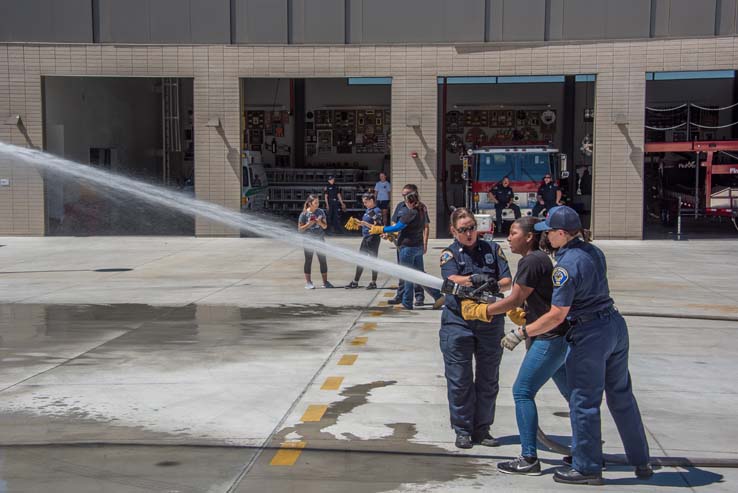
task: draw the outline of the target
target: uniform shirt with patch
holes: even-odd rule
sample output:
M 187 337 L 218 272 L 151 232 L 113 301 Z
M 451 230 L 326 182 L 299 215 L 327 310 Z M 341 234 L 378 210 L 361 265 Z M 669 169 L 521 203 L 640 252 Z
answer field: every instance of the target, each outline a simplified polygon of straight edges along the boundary
M 501 182 L 491 189 L 491 192 L 494 196 L 498 203 L 503 205 L 507 205 L 513 201 L 514 196 L 514 192 L 510 186 L 504 187 Z
M 382 215 L 381 210 L 377 207 L 372 208 L 367 208 L 363 215 L 362 220 L 367 223 L 375 225 L 382 225 Z M 370 236 L 368 227 L 362 226 L 361 228 L 362 236 L 365 237 Z
M 454 275 L 465 276 L 473 274 L 489 274 L 498 280 L 511 277 L 509 266 L 501 247 L 496 243 L 480 240 L 474 247 L 469 249 L 462 246 L 456 239 L 452 244 L 441 252 L 441 273 L 444 280 Z M 456 296 L 446 296 L 445 309 L 460 314 L 460 302 Z
M 613 306 L 613 301 L 609 294 L 609 288 L 606 275 L 607 271 L 605 256 L 599 248 L 578 238 L 576 238 L 563 247 L 559 249 L 556 255 L 557 264 L 552 273 L 552 281 L 554 287 L 551 304 L 560 307 L 571 307 L 567 318 L 573 320 L 584 315 L 604 310 Z
M 544 184 L 539 187 L 537 194 L 542 198 L 545 203 L 555 202 L 556 200 L 557 193 L 559 189 L 553 182 L 548 184 Z
M 327 194 L 329 203 L 334 202 L 339 202 L 339 195 L 341 191 L 337 184 L 328 184 L 324 189 L 324 194 Z
M 538 249 L 521 258 L 519 262 L 517 271 L 513 283 L 534 289 L 525 301 L 526 321 L 529 325 L 549 311 L 550 307 L 553 289 L 552 277 L 553 265 L 548 255 Z M 536 337 L 542 339 L 550 339 L 564 335 L 568 326 L 568 322 L 554 329 Z

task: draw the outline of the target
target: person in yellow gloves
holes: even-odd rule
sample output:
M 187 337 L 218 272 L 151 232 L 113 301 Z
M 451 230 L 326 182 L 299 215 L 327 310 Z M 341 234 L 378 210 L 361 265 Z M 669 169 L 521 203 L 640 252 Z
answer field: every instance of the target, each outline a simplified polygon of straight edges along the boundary
M 568 402 L 569 393 L 564 362 L 567 350 L 565 334 L 569 324 L 565 322 L 555 329 L 530 340 L 529 347 L 513 387 L 516 415 L 522 449 L 521 456 L 513 460 L 499 463 L 498 470 L 503 473 L 526 475 L 541 475 L 541 466 L 537 457 L 536 436 L 538 425 L 538 417 L 534 399 L 537 392 L 551 378 Z M 482 304 L 469 300 L 462 301 L 462 315 L 465 319 L 489 321 L 495 315 L 505 313 L 514 324 L 524 327 L 526 323 L 531 323 L 550 309 L 553 287 L 552 275 L 553 267 L 550 257 L 538 248 L 541 234 L 533 229 L 539 218 L 526 217 L 516 220 L 511 226 L 508 239 L 512 253 L 521 254 L 511 293 L 507 298 L 492 304 Z
M 346 229 L 351 229 L 355 226 L 357 229 L 361 228 L 362 240 L 360 247 L 360 252 L 377 258 L 381 240 L 380 235 L 370 233 L 370 228 L 383 225 L 382 210 L 377 206 L 375 196 L 370 193 L 365 193 L 362 197 L 362 203 L 366 208 L 361 221 L 356 220 L 353 224 L 346 223 Z M 359 281 L 363 272 L 363 266 L 357 265 L 354 279 L 345 287 L 348 289 L 354 289 L 359 287 Z M 378 289 L 376 284 L 378 273 L 373 270 L 371 282 L 367 285 L 366 289 Z

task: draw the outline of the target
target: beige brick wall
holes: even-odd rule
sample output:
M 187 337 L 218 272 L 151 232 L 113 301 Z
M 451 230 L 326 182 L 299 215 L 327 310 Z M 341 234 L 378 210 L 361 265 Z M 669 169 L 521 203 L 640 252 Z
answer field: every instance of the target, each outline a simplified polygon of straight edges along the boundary
M 598 238 L 640 238 L 642 234 L 643 127 L 646 71 L 735 69 L 738 65 L 736 58 L 738 37 L 700 39 L 603 42 L 540 46 L 496 46 L 474 51 L 473 46 L 462 46 L 459 52 L 451 45 L 335 46 L 158 46 L 0 44 L 0 117 L 20 113 L 25 123 L 26 134 L 12 126 L 0 125 L 0 141 L 42 147 L 41 77 L 58 75 L 194 77 L 196 196 L 237 210 L 240 202 L 239 167 L 239 77 L 311 77 L 392 76 L 392 176 L 395 184 L 416 183 L 431 211 L 435 210 L 437 186 L 437 77 L 468 75 L 524 75 L 597 74 L 594 173 L 594 231 Z M 10 177 L 11 187 L 0 187 L 0 235 L 39 235 L 44 233 L 43 181 L 37 172 L 0 161 L 0 177 Z M 197 235 L 234 235 L 234 230 L 199 219 L 196 228 Z M 204 125 L 212 117 L 221 118 L 221 130 Z M 617 114 L 624 114 L 627 125 L 614 125 Z M 393 200 L 399 200 L 399 188 L 395 188 Z

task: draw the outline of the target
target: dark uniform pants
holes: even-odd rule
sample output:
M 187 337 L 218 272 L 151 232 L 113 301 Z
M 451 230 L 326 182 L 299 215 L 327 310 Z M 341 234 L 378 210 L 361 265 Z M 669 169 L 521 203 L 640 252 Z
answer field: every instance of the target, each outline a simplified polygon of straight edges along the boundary
M 501 233 L 502 231 L 502 224 L 503 220 L 502 218 L 504 209 L 508 208 L 512 210 L 516 219 L 521 218 L 521 213 L 520 209 L 518 205 L 514 203 L 508 205 L 498 204 L 495 204 L 496 216 L 496 232 Z
M 440 347 L 444 358 L 451 426 L 458 434 L 481 435 L 487 433 L 494 420 L 496 401 L 499 390 L 499 371 L 503 350 L 500 343 L 504 335 L 504 316 L 495 316 L 491 324 L 482 322 L 467 322 L 445 309 L 443 314 L 440 332 Z
M 532 211 L 532 216 L 534 217 L 538 217 L 540 213 L 544 210 L 546 210 L 547 214 L 552 208 L 556 206 L 555 200 L 554 202 L 544 202 L 544 204 L 539 204 L 541 203 L 537 202 Z
M 633 393 L 628 366 L 629 340 L 627 326 L 622 316 L 616 312 L 601 318 L 576 325 L 567 337 L 571 347 L 566 360 L 567 381 L 570 388 L 570 413 L 573 436 L 572 443 L 573 467 L 582 474 L 592 474 L 601 471 L 602 460 L 600 407 L 604 390 L 608 407 L 618 429 L 629 463 L 635 466 L 644 465 L 649 462 L 649 450 L 639 409 Z
M 340 202 L 336 200 L 331 202 L 327 215 L 328 230 L 329 229 L 335 234 L 339 234 L 343 232 L 343 227 L 341 223 L 341 219 Z
M 373 257 L 377 257 L 381 241 L 380 236 L 376 235 L 364 236 L 360 245 L 359 251 Z M 357 264 L 354 281 L 358 283 L 363 272 L 363 267 Z M 377 271 L 372 271 L 372 280 L 377 281 Z

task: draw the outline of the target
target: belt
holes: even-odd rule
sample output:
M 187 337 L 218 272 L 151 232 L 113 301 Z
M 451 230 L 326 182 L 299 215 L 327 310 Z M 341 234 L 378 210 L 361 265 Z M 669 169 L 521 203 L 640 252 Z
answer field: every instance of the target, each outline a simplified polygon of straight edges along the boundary
M 594 320 L 599 319 L 605 318 L 613 314 L 618 312 L 617 308 L 613 305 L 605 309 L 595 312 L 591 313 L 587 313 L 577 317 L 570 320 L 570 323 L 572 326 L 589 322 Z

